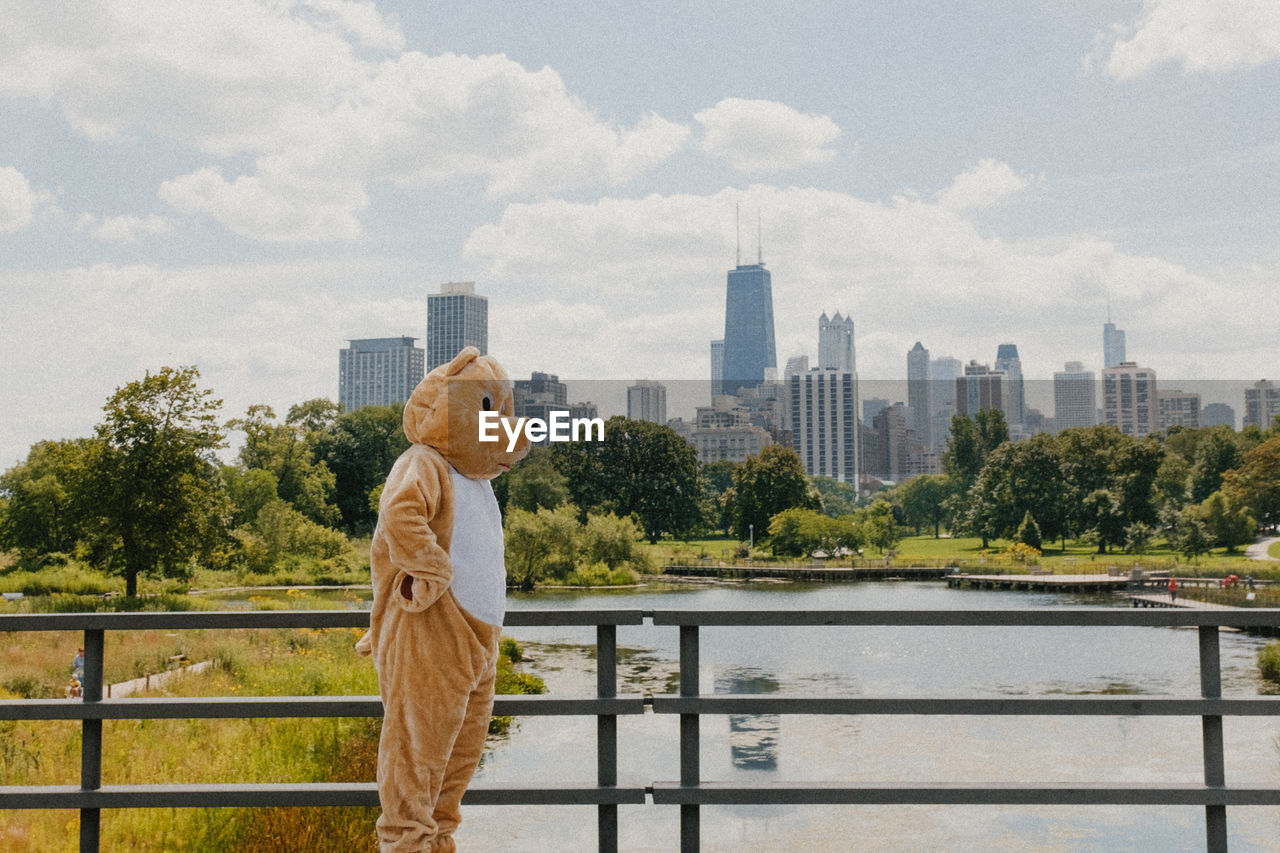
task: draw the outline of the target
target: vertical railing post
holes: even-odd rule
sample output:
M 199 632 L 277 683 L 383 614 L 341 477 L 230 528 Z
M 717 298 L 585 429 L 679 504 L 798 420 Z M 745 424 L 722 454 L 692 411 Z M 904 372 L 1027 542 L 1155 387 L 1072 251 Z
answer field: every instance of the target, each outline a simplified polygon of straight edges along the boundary
M 85 629 L 84 634 L 84 675 L 82 687 L 82 702 L 98 702 L 102 699 L 103 679 L 104 630 Z M 102 719 L 87 720 L 82 720 L 82 755 L 81 790 L 97 790 L 101 785 Z M 100 809 L 83 807 L 80 811 L 80 853 L 98 853 L 100 842 Z
M 597 717 L 598 786 L 611 787 L 617 784 L 617 716 L 602 714 Z M 597 625 L 597 698 L 613 698 L 616 694 L 616 625 Z M 618 804 L 598 804 L 598 844 L 600 853 L 618 853 Z
M 1206 787 L 1225 787 L 1223 720 L 1221 715 L 1204 715 L 1202 719 L 1204 776 Z M 1219 641 L 1219 627 L 1215 625 L 1201 625 L 1199 629 L 1199 657 L 1202 697 L 1216 699 L 1221 697 L 1221 683 Z M 1228 853 L 1226 810 L 1225 805 L 1206 805 L 1206 840 L 1208 853 Z
M 700 753 L 699 714 L 680 714 L 680 748 L 681 786 L 698 786 L 700 782 Z M 697 696 L 699 692 L 699 629 L 697 625 L 680 625 L 680 696 Z M 680 822 L 681 826 L 681 853 L 698 853 L 700 846 L 700 805 L 696 804 L 681 804 Z

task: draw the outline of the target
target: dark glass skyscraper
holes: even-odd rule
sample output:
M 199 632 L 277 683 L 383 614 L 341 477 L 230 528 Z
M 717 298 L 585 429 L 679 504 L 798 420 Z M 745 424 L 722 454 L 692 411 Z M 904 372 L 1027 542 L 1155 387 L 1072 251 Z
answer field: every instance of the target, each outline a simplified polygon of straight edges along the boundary
M 766 369 L 776 369 L 776 361 L 770 272 L 760 263 L 739 266 L 728 272 L 726 305 L 722 389 L 724 394 L 737 394 L 743 389 L 757 386 L 765 379 Z

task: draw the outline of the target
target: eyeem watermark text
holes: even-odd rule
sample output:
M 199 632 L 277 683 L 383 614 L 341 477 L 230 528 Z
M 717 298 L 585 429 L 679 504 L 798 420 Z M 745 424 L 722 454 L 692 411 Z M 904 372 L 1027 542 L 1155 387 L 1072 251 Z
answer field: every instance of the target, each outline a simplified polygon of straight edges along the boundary
M 604 441 L 604 420 L 600 418 L 571 418 L 568 410 L 554 410 L 549 412 L 549 421 L 538 418 L 502 418 L 498 412 L 485 410 L 479 412 L 478 440 L 483 443 L 500 441 L 499 428 L 506 434 L 508 441 L 507 452 L 513 452 L 522 430 L 531 443 L 547 440 L 551 442 L 586 441 Z

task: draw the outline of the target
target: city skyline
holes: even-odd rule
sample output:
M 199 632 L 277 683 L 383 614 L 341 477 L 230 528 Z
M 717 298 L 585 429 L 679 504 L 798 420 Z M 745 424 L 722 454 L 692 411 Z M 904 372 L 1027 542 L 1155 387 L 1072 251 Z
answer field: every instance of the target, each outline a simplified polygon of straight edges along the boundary
M 1098 328 L 1107 317 L 1127 331 L 1128 356 L 1178 383 L 1280 377 L 1280 353 L 1265 305 L 1280 272 L 1279 116 L 1269 103 L 1280 82 L 1279 9 L 1235 0 L 1151 0 L 1144 4 L 952 4 L 943 13 L 894 3 L 868 8 L 821 2 L 790 10 L 749 3 L 731 15 L 660 2 L 638 9 L 583 4 L 530 16 L 500 4 L 209 1 L 176 17 L 164 3 L 109 1 L 84 9 L 7 2 L 0 61 L 0 217 L 0 362 L 3 366 L 0 466 L 13 465 L 35 441 L 89 435 L 113 389 L 166 365 L 196 365 L 231 419 L 258 402 L 283 410 L 296 401 L 332 395 L 332 350 L 344 340 L 422 334 L 428 294 L 438 281 L 475 280 L 491 302 L 489 350 L 516 376 L 550 368 L 570 381 L 645 376 L 679 380 L 707 377 L 707 342 L 722 334 L 724 271 L 735 262 L 735 206 L 754 213 L 772 277 L 778 368 L 796 353 L 818 354 L 811 306 L 839 307 L 856 321 L 862 379 L 901 376 L 903 354 L 919 339 L 931 352 L 988 362 L 999 343 L 1016 342 L 1028 382 L 1077 360 L 1098 371 Z M 738 46 L 710 58 L 708 43 Z

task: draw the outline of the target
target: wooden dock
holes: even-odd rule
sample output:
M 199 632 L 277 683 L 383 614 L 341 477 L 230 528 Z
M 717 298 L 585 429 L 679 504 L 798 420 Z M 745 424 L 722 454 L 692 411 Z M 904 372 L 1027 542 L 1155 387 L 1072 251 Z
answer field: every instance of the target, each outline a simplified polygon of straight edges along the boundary
M 1187 609 L 1211 611 L 1236 611 L 1248 609 L 1235 606 L 1195 600 L 1180 597 L 1176 600 L 1171 600 L 1168 594 L 1131 594 L 1129 598 L 1133 607 L 1143 607 Z M 1280 632 L 1275 626 L 1250 626 L 1246 625 L 1234 628 L 1222 627 L 1222 631 L 1239 631 L 1267 636 L 1277 636 Z
M 1092 574 L 1062 574 L 1040 573 L 1016 574 L 978 574 L 967 573 L 950 575 L 945 578 L 949 587 L 983 589 L 1089 593 L 1122 591 L 1128 589 L 1131 583 L 1130 575 Z
M 832 583 L 865 580 L 916 580 L 941 579 L 952 574 L 955 569 L 948 567 L 830 567 L 820 565 L 796 566 L 744 565 L 669 565 L 663 567 L 663 574 L 679 577 L 703 577 L 736 580 L 762 580 L 767 579 L 806 582 Z

